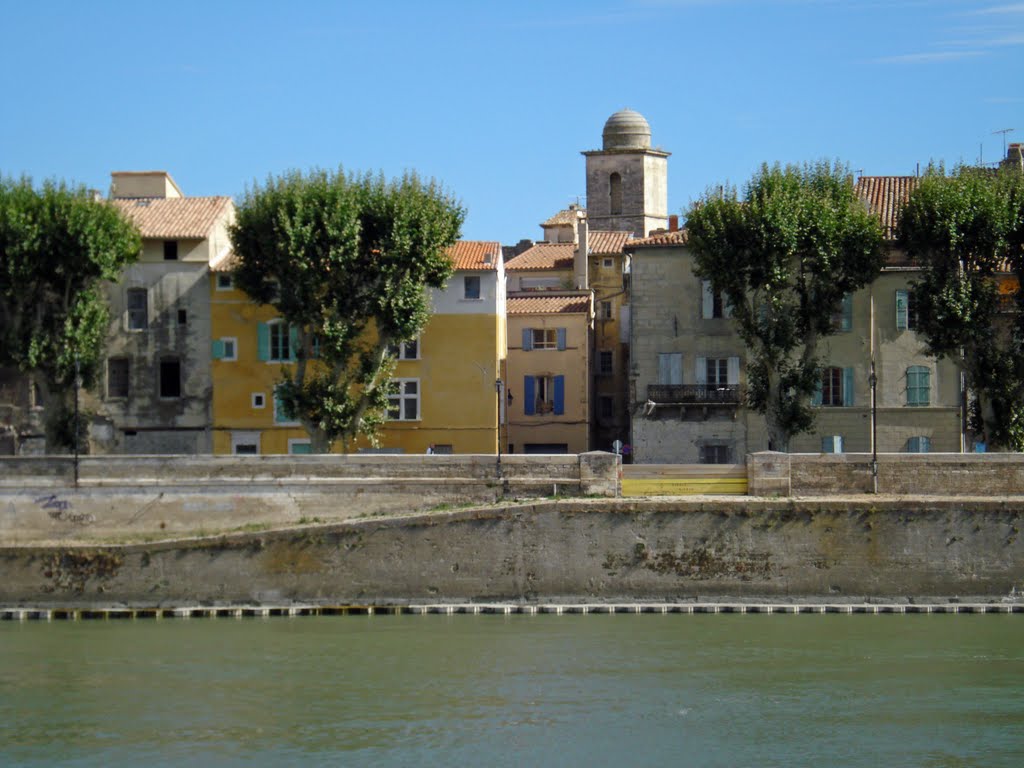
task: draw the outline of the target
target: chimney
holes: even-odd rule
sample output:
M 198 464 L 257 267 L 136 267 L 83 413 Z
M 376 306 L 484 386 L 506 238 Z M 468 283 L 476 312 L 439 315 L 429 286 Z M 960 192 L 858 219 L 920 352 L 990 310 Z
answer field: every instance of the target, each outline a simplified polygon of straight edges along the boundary
M 574 266 L 575 280 L 577 289 L 584 290 L 588 287 L 589 278 L 588 275 L 589 253 L 589 231 L 587 219 L 581 216 L 577 223 L 578 243 L 575 253 Z
M 1024 144 L 1017 142 L 1007 145 L 1007 155 L 1000 164 L 1002 168 L 1010 168 L 1024 172 Z
M 675 232 L 679 230 L 679 216 L 674 214 L 669 216 L 669 225 L 668 232 Z

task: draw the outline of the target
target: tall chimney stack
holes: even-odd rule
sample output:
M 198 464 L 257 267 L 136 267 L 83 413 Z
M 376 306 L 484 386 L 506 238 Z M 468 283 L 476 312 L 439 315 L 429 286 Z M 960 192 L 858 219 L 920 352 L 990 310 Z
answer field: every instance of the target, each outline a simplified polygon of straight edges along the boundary
M 589 281 L 588 271 L 589 259 L 589 231 L 588 222 L 585 217 L 579 217 L 577 224 L 577 247 L 575 252 L 574 265 L 575 280 L 577 289 L 583 290 L 587 289 Z

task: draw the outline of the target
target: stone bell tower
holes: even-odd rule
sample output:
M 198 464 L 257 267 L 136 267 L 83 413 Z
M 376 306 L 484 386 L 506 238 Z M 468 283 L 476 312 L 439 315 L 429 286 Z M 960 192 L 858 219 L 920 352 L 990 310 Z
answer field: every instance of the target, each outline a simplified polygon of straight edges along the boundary
M 668 227 L 667 180 L 667 159 L 671 153 L 651 148 L 651 129 L 646 119 L 640 113 L 624 108 L 610 117 L 603 128 L 603 149 L 581 152 L 586 158 L 586 203 L 588 223 L 591 230 L 630 230 L 638 237 L 644 237 L 653 230 Z

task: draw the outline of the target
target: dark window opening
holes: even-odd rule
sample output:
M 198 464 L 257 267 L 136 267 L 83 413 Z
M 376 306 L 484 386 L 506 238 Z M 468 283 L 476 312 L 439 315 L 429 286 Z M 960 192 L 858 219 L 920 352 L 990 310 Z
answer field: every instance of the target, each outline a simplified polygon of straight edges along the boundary
M 128 358 L 112 358 L 108 360 L 108 397 L 113 398 L 121 398 L 128 397 L 129 393 L 130 381 L 129 375 L 130 371 L 129 362 Z
M 474 299 L 472 300 L 480 299 L 481 295 L 481 285 L 480 276 L 464 276 L 464 299 Z
M 729 446 L 720 444 L 708 444 L 700 446 L 700 464 L 725 464 L 730 463 L 729 458 Z
M 610 214 L 615 215 L 622 213 L 622 182 L 620 173 L 612 173 L 609 178 L 609 208 Z
M 128 330 L 145 330 L 148 326 L 148 293 L 146 289 L 140 289 L 134 288 L 128 290 L 126 295 Z
M 183 326 L 187 324 L 187 310 L 183 309 L 179 309 L 177 312 L 177 319 L 178 325 Z
M 176 359 L 167 359 L 160 362 L 160 398 L 177 398 L 181 396 L 181 372 L 180 361 Z
M 173 240 L 168 240 L 163 242 L 163 257 L 165 261 L 169 261 L 178 260 L 178 242 Z

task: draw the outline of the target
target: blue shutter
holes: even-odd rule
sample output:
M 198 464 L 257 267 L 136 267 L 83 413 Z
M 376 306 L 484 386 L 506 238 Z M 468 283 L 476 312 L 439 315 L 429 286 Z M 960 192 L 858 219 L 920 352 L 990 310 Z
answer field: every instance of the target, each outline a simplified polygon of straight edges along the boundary
M 522 349 L 525 351 L 532 351 L 533 347 L 532 340 L 533 339 L 532 332 L 532 328 L 524 328 L 522 332 Z
M 854 368 L 850 367 L 843 368 L 843 406 L 854 406 Z
M 259 323 L 257 329 L 258 359 L 262 361 L 269 361 L 270 357 L 270 330 L 268 324 L 264 323 Z
M 822 453 L 843 453 L 843 437 L 840 435 L 830 435 L 822 438 Z
M 298 355 L 298 327 L 295 325 L 289 325 L 289 359 L 293 361 L 297 359 Z
M 566 328 L 558 328 L 556 332 L 557 334 L 557 349 L 561 351 L 566 349 Z
M 212 355 L 213 359 L 220 359 L 224 358 L 226 354 L 224 340 L 217 339 L 212 341 Z
M 853 327 L 853 298 L 852 294 L 844 294 L 842 301 L 842 309 L 841 330 L 845 332 L 851 331 Z
M 896 290 L 896 324 L 897 330 L 904 330 L 908 329 L 908 308 L 909 304 L 908 299 L 908 291 L 904 290 Z
M 525 376 L 523 388 L 524 392 L 524 415 L 535 415 L 535 379 L 531 376 Z
M 556 375 L 554 378 L 554 415 L 564 415 L 564 393 L 565 385 L 564 381 L 565 377 L 562 375 Z

